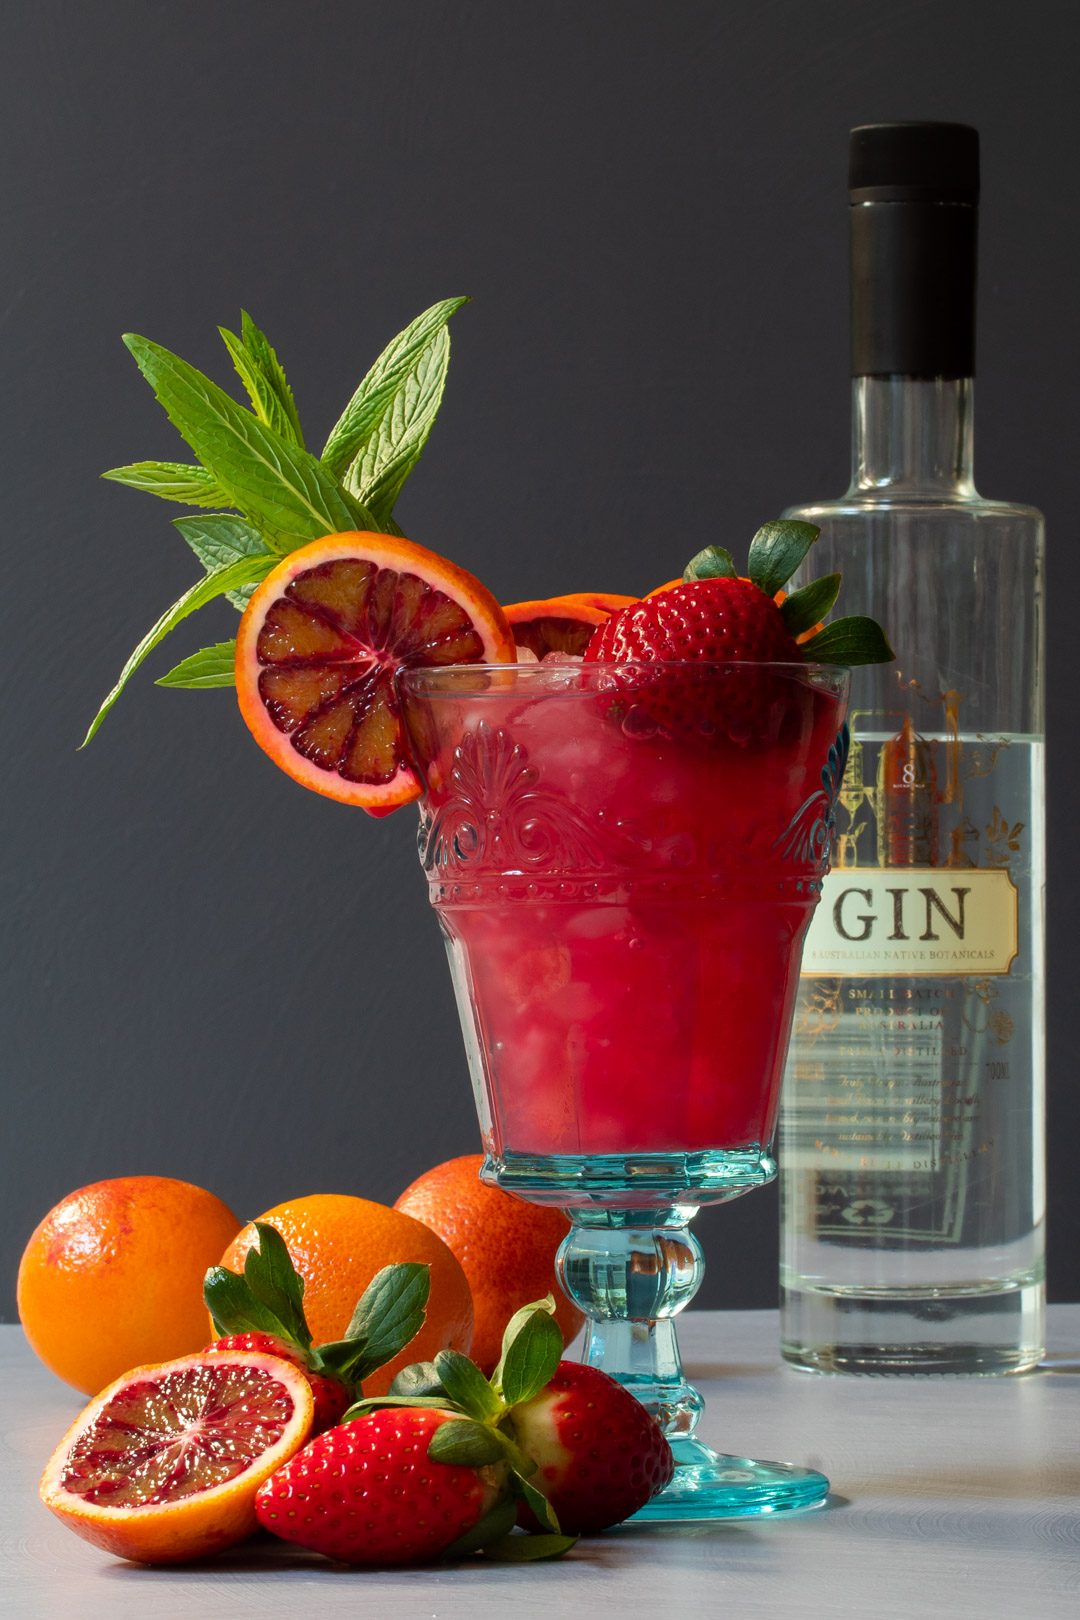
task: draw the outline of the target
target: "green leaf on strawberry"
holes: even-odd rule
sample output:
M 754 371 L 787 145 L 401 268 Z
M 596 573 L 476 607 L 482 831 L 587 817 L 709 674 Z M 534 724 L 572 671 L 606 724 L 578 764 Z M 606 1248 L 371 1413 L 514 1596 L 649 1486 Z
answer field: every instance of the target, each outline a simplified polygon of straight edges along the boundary
M 429 1267 L 419 1263 L 403 1263 L 385 1267 L 376 1274 L 356 1305 L 345 1339 L 315 1346 L 303 1310 L 304 1284 L 278 1231 L 269 1223 L 255 1222 L 259 1240 L 246 1255 L 243 1276 L 219 1266 L 208 1269 L 203 1284 L 204 1299 L 218 1335 L 267 1334 L 280 1341 L 314 1377 L 325 1375 L 351 1393 L 362 1393 L 362 1380 L 397 1355 L 415 1336 L 423 1323 L 430 1284 Z
M 817 662 L 851 666 L 891 662 L 895 655 L 883 630 L 875 621 L 865 616 L 856 615 L 833 621 L 803 644 L 804 655 Z
M 418 1263 L 402 1263 L 383 1268 L 372 1280 L 358 1302 L 343 1339 L 320 1346 L 317 1353 L 320 1365 L 348 1382 L 357 1383 L 398 1354 L 416 1335 L 423 1323 L 430 1285 L 429 1266 Z
M 281 1322 L 273 1311 L 254 1297 L 245 1278 L 223 1267 L 209 1268 L 204 1279 L 203 1296 L 218 1335 L 261 1332 L 280 1337 L 285 1337 Z
M 484 1421 L 501 1417 L 505 1411 L 505 1405 L 478 1367 L 468 1357 L 451 1350 L 443 1350 L 436 1355 L 434 1365 L 441 1387 L 454 1403 L 471 1417 Z
M 449 1561 L 463 1558 L 501 1541 L 513 1531 L 516 1520 L 516 1504 L 510 1496 L 499 1501 L 468 1531 L 446 1549 L 442 1556 Z
M 547 1497 L 538 1489 L 520 1472 L 514 1471 L 511 1476 L 512 1487 L 517 1495 L 526 1502 L 536 1519 L 546 1531 L 556 1534 L 560 1534 L 560 1527 L 557 1516 Z
M 574 1536 L 539 1534 L 512 1534 L 481 1549 L 484 1557 L 493 1562 L 515 1563 L 532 1562 L 561 1558 L 577 1544 L 578 1537 Z
M 437 1396 L 446 1394 L 433 1361 L 411 1363 L 397 1373 L 390 1386 L 389 1395 L 394 1396 Z
M 815 525 L 795 520 L 775 520 L 762 525 L 751 540 L 748 557 L 748 577 L 768 596 L 774 596 L 793 577 L 821 532 Z
M 781 616 L 790 634 L 797 637 L 810 630 L 825 618 L 835 604 L 841 585 L 841 574 L 833 573 L 814 580 L 787 595 L 780 607 Z
M 307 1326 L 303 1308 L 304 1282 L 292 1263 L 286 1244 L 276 1228 L 266 1222 L 255 1222 L 260 1241 L 247 1252 L 244 1265 L 244 1278 L 254 1298 L 274 1314 L 289 1340 L 306 1350 L 312 1345 L 312 1336 Z
M 554 1298 L 549 1294 L 546 1299 L 517 1312 L 505 1332 L 501 1358 L 493 1374 L 492 1385 L 508 1408 L 529 1399 L 549 1382 L 559 1364 L 564 1348 L 562 1336 L 553 1316 Z
M 435 1461 L 462 1466 L 479 1467 L 504 1460 L 503 1437 L 489 1425 L 466 1418 L 443 1425 L 432 1435 L 427 1454 Z
M 737 569 L 730 552 L 720 546 L 709 546 L 695 555 L 684 569 L 682 577 L 685 583 L 710 578 L 737 578 Z

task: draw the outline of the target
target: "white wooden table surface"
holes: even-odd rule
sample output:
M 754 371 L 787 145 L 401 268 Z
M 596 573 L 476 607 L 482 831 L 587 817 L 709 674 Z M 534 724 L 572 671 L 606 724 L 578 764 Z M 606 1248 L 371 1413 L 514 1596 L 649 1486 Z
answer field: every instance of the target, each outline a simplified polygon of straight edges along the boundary
M 16 1327 L 0 1327 L 0 1606 L 11 1620 L 124 1620 L 130 1617 L 312 1620 L 340 1614 L 390 1620 L 484 1620 L 485 1616 L 607 1617 L 814 1620 L 921 1620 L 925 1617 L 1043 1620 L 1080 1617 L 1080 1305 L 1051 1309 L 1051 1347 L 1043 1371 L 1013 1380 L 854 1380 L 795 1373 L 779 1362 L 775 1313 L 687 1313 L 682 1334 L 687 1363 L 709 1399 L 701 1430 L 710 1442 L 732 1452 L 813 1463 L 830 1475 L 834 1494 L 826 1508 L 798 1518 L 686 1528 L 618 1530 L 583 1543 L 562 1563 L 512 1567 L 479 1564 L 391 1573 L 344 1570 L 262 1539 L 206 1565 L 171 1571 L 143 1569 L 111 1558 L 72 1536 L 39 1505 L 35 1489 L 44 1460 L 78 1408 L 78 1398 L 36 1363 Z

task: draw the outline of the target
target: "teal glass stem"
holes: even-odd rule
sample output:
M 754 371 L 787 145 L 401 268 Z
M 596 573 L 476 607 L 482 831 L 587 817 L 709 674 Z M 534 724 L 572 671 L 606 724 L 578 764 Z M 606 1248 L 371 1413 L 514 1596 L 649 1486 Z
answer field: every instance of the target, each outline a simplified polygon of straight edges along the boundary
M 688 1224 L 696 1213 L 696 1206 L 675 1206 L 664 1209 L 641 1210 L 575 1209 L 568 1211 L 574 1225 L 560 1247 L 557 1265 L 563 1289 L 586 1315 L 586 1339 L 581 1359 L 619 1379 L 656 1415 L 670 1440 L 692 1435 L 705 1401 L 684 1377 L 674 1318 L 690 1301 L 700 1286 L 704 1270 L 703 1252 Z
M 677 1465 L 672 1483 L 629 1522 L 700 1522 L 804 1511 L 824 1503 L 830 1486 L 826 1477 L 813 1469 L 716 1452 L 695 1434 L 706 1401 L 684 1372 L 675 1319 L 696 1295 L 704 1274 L 704 1255 L 690 1225 L 700 1205 L 727 1202 L 774 1179 L 777 1165 L 766 1147 L 686 1154 L 564 1156 L 488 1155 L 482 1178 L 537 1203 L 559 1203 L 573 1222 L 556 1259 L 561 1286 L 587 1318 L 581 1359 L 620 1381 L 654 1414 L 668 1438 Z

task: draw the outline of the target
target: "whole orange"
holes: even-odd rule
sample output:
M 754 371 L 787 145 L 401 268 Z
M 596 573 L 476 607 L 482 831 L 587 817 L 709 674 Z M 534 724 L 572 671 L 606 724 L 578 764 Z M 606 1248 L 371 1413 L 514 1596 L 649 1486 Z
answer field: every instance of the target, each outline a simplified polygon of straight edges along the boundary
M 528 1204 L 478 1179 L 484 1156 L 477 1154 L 458 1157 L 437 1165 L 414 1181 L 397 1199 L 394 1207 L 419 1219 L 439 1235 L 460 1261 L 472 1289 L 474 1316 L 473 1359 L 489 1373 L 499 1359 L 503 1329 L 515 1310 L 551 1292 L 557 1300 L 555 1318 L 568 1343 L 584 1322 L 583 1314 L 564 1296 L 555 1273 L 555 1254 L 571 1223 L 558 1209 Z
M 18 1273 L 18 1311 L 31 1346 L 52 1371 L 79 1390 L 93 1394 L 134 1366 L 170 1360 L 198 1351 L 205 1342 L 206 1313 L 202 1300 L 202 1278 L 242 1223 L 214 1194 L 186 1182 L 159 1176 L 131 1176 L 98 1182 L 71 1193 L 50 1210 L 34 1231 L 23 1254 Z
M 363 1381 L 366 1395 L 385 1393 L 395 1373 L 410 1362 L 431 1359 L 442 1347 L 468 1352 L 472 1340 L 473 1310 L 469 1285 L 462 1268 L 446 1245 L 425 1224 L 395 1209 L 354 1196 L 323 1193 L 281 1203 L 257 1219 L 276 1227 L 284 1240 L 297 1271 L 304 1278 L 304 1310 L 315 1344 L 343 1338 L 357 1301 L 376 1273 L 384 1266 L 402 1262 L 420 1262 L 430 1265 L 430 1293 L 423 1327 L 410 1344 L 384 1368 Z M 254 1223 L 242 1229 L 219 1261 L 229 1269 L 242 1273 L 245 1256 L 257 1239 Z

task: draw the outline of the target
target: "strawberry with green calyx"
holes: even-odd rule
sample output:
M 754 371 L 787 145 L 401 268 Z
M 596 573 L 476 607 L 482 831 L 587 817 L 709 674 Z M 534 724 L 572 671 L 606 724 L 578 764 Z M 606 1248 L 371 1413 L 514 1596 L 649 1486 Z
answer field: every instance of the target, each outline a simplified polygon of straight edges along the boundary
M 857 664 L 889 662 L 894 655 L 883 632 L 873 620 L 860 616 L 840 619 L 804 639 L 830 611 L 840 590 L 839 574 L 811 582 L 777 601 L 820 533 L 813 524 L 782 520 L 763 525 L 750 544 L 746 576 L 740 576 L 729 552 L 718 546 L 707 547 L 687 564 L 682 583 L 620 610 L 595 632 L 585 653 L 586 661 L 777 661 Z
M 612 717 L 626 724 L 632 710 L 634 735 L 660 734 L 746 747 L 768 742 L 799 692 L 777 672 L 717 669 L 717 665 L 829 663 L 848 665 L 891 661 L 894 653 L 877 623 L 859 615 L 821 624 L 837 599 L 841 579 L 835 573 L 785 595 L 786 584 L 804 561 L 820 530 L 803 522 L 776 521 L 761 527 L 750 544 L 747 576 L 740 576 L 729 552 L 710 545 L 687 565 L 683 580 L 619 611 L 593 633 L 584 661 L 633 665 L 623 676 L 613 676 L 621 694 L 612 707 Z
M 208 1269 L 204 1282 L 204 1299 L 220 1337 L 207 1347 L 209 1354 L 245 1349 L 278 1355 L 305 1369 L 315 1400 L 314 1434 L 335 1425 L 362 1389 L 362 1380 L 397 1355 L 421 1329 L 429 1288 L 429 1267 L 411 1262 L 382 1268 L 359 1299 L 344 1339 L 315 1347 L 303 1311 L 304 1280 L 295 1269 L 283 1239 L 272 1225 L 257 1221 L 258 1244 L 248 1251 L 242 1276 L 220 1266 Z
M 537 1466 L 515 1443 L 506 1421 L 515 1401 L 535 1396 L 558 1364 L 563 1340 L 551 1316 L 551 1298 L 516 1315 L 506 1333 L 503 1358 L 490 1382 L 466 1356 L 442 1350 L 431 1363 L 416 1363 L 400 1372 L 389 1395 L 358 1401 L 344 1422 L 313 1440 L 259 1490 L 255 1506 L 260 1525 L 282 1538 L 339 1561 L 357 1565 L 405 1564 L 481 1553 L 494 1560 L 520 1562 L 562 1556 L 577 1538 L 563 1534 L 545 1496 L 528 1481 Z M 515 1530 L 521 1503 L 528 1503 L 537 1534 L 522 1534 Z
M 474 1466 L 506 1463 L 508 1491 L 517 1499 L 518 1524 L 548 1535 L 591 1533 L 629 1518 L 670 1480 L 674 1465 L 670 1448 L 656 1420 L 625 1388 L 600 1370 L 562 1361 L 563 1341 L 551 1314 L 555 1303 L 550 1296 L 515 1313 L 504 1334 L 502 1357 L 489 1381 L 469 1359 L 451 1351 L 440 1352 L 431 1363 L 416 1363 L 399 1373 L 388 1396 L 357 1403 L 347 1417 L 385 1409 L 389 1404 L 458 1414 L 460 1422 L 433 1435 L 427 1455 L 438 1460 Z M 519 1556 L 515 1537 L 506 1545 L 495 1533 L 502 1521 L 497 1519 L 486 1533 L 494 1539 L 478 1546 L 489 1556 Z M 492 1510 L 505 1516 L 504 1502 Z
M 432 1456 L 432 1447 L 440 1432 L 460 1426 L 451 1413 L 431 1408 L 388 1407 L 333 1428 L 313 1439 L 258 1490 L 254 1507 L 260 1525 L 277 1536 L 342 1563 L 379 1566 L 426 1562 L 445 1554 L 457 1542 L 491 1520 L 491 1514 L 505 1498 L 506 1465 L 500 1461 L 476 1466 L 441 1462 Z M 514 1511 L 510 1502 L 509 1525 L 513 1525 Z

